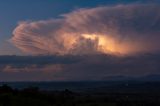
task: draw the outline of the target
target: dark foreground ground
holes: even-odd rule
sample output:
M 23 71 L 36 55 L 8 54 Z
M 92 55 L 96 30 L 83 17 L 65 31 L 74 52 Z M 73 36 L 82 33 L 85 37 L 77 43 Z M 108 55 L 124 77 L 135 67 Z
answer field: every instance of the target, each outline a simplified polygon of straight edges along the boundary
M 66 89 L 64 90 L 42 90 L 37 87 L 31 87 L 20 89 L 12 88 L 5 84 L 0 87 L 0 106 L 160 106 L 160 82 L 133 82 L 129 83 L 125 82 L 121 82 L 111 85 L 92 88 L 86 88 L 82 90 L 79 91 Z

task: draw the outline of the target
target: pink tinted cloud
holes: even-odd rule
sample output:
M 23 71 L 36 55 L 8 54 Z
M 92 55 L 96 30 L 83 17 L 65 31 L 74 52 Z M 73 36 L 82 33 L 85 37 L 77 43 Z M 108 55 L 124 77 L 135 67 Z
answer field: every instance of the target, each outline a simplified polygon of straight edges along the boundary
M 36 22 L 28 21 L 20 22 L 13 32 L 13 36 L 10 41 L 17 47 L 21 50 L 29 54 L 39 54 L 66 55 L 70 54 L 72 55 L 95 54 L 103 53 L 108 54 L 118 53 L 119 54 L 125 54 L 150 53 L 160 52 L 159 44 L 160 36 L 160 30 L 159 32 L 160 26 L 160 6 L 155 4 L 130 4 L 126 5 L 107 6 L 91 8 L 74 10 L 75 11 L 62 15 L 61 19 L 55 19 L 40 21 L 34 21 Z

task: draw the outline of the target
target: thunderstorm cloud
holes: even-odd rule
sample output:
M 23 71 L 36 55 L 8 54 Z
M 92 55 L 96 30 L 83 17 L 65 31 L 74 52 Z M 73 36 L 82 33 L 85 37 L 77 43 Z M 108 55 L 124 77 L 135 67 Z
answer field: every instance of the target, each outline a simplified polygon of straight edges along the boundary
M 104 6 L 92 8 L 83 8 L 69 12 L 71 13 L 62 14 L 60 18 L 56 19 L 45 20 L 39 21 L 26 21 L 20 22 L 13 32 L 13 36 L 10 41 L 18 48 L 24 52 L 31 54 L 40 54 L 63 55 L 69 55 L 104 54 L 121 54 L 128 55 L 133 54 L 156 53 L 160 51 L 160 6 L 157 4 L 128 4 L 124 5 Z

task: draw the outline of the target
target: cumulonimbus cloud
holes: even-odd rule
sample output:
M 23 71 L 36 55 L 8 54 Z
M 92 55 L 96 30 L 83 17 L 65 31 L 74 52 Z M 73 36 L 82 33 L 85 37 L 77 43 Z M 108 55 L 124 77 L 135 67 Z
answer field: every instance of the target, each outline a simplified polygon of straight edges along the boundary
M 42 21 L 34 21 L 36 22 L 28 21 L 20 22 L 18 26 L 14 29 L 13 36 L 10 41 L 17 47 L 23 51 L 32 54 L 44 54 L 63 55 L 70 54 L 74 55 L 103 53 L 108 54 L 125 54 L 148 53 L 160 52 L 160 42 L 159 44 L 160 36 L 160 6 L 157 4 L 129 4 L 127 5 L 106 6 L 100 7 L 83 9 L 79 9 L 66 14 L 63 14 L 61 18 Z

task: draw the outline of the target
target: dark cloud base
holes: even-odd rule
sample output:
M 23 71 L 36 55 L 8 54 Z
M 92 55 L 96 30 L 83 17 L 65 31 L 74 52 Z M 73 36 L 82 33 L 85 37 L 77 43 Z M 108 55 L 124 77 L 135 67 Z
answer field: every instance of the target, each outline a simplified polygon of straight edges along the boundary
M 159 67 L 160 59 L 160 55 L 158 54 L 149 54 L 145 55 L 129 56 L 123 57 L 119 57 L 108 55 L 94 55 L 72 56 L 21 56 L 0 56 L 0 70 L 1 68 L 0 76 L 0 80 L 3 81 L 42 81 L 40 80 L 48 81 L 79 80 L 107 80 L 109 76 L 129 76 L 134 77 L 147 75 L 156 74 L 160 74 L 160 65 Z

